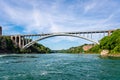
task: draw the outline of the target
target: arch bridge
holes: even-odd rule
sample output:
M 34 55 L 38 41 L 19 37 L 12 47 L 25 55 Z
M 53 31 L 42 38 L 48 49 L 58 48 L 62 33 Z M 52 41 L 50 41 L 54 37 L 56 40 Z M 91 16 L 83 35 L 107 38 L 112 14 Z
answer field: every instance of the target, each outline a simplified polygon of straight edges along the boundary
M 34 44 L 39 41 L 47 38 L 58 36 L 68 36 L 80 38 L 87 40 L 96 44 L 99 44 L 99 41 L 102 37 L 111 35 L 114 30 L 109 30 L 107 31 L 93 31 L 79 32 L 64 32 L 52 33 L 42 34 L 44 33 L 40 34 L 35 34 L 21 35 L 12 35 L 10 36 L 12 41 L 20 48 L 22 49 L 26 49 Z M 98 36 L 100 37 L 97 37 Z

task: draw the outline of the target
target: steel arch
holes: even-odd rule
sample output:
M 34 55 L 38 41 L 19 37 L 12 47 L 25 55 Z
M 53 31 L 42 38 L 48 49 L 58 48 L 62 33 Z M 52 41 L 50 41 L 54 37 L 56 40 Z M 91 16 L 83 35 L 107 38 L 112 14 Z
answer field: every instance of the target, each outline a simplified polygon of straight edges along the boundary
M 87 40 L 91 42 L 95 42 L 93 43 L 98 44 L 100 43 L 91 39 L 80 36 L 76 35 L 68 34 L 52 34 L 50 35 L 46 35 L 48 36 L 41 37 L 35 40 L 30 42 L 24 46 L 23 45 L 23 49 L 26 49 L 37 42 L 44 39 L 57 36 L 68 36 L 80 38 Z

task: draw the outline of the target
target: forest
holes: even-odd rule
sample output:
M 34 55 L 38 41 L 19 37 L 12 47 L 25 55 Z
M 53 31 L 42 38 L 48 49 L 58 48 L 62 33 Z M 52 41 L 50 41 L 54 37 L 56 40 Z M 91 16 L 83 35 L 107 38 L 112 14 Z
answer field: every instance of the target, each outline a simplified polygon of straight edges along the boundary
M 109 53 L 112 54 L 116 54 L 120 53 L 120 29 L 117 29 L 119 30 L 115 30 L 110 36 L 105 36 L 105 37 L 101 39 L 99 43 L 100 43 L 100 45 L 96 45 L 87 52 L 95 53 L 99 53 L 103 50 L 109 50 Z
M 118 29 L 114 31 L 110 36 L 106 36 L 102 38 L 99 42 L 101 44 L 97 45 L 97 44 L 92 47 L 92 48 L 87 51 L 85 51 L 83 50 L 83 46 L 87 45 L 88 44 L 80 45 L 82 46 L 72 47 L 71 48 L 64 50 L 59 50 L 59 52 L 66 53 L 99 53 L 103 50 L 109 50 L 109 53 L 112 54 L 119 54 L 120 52 L 120 29 Z
M 42 45 L 43 44 L 36 43 L 28 48 L 28 49 L 23 50 L 21 49 L 17 46 L 15 44 L 10 38 L 9 36 L 0 36 L 0 53 L 49 53 L 52 51 L 50 49 Z

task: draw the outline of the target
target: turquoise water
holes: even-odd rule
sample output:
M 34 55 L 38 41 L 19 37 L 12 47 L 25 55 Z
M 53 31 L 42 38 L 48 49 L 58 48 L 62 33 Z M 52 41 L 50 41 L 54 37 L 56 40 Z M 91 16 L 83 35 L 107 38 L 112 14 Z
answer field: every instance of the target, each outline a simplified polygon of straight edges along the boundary
M 57 53 L 59 54 L 18 54 L 4 55 L 0 55 L 0 80 L 120 80 L 120 60 L 107 59 L 103 59 L 99 57 L 95 54 L 63 54 Z

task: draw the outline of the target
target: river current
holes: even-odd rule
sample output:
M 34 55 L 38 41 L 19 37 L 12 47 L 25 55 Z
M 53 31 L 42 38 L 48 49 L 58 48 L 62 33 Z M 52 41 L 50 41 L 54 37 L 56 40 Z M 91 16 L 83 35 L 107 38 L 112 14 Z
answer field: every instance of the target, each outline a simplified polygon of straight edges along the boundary
M 58 53 L 54 54 L 12 54 L 0 55 L 0 80 L 120 80 L 120 60 L 111 59 L 107 58 L 107 59 L 100 58 L 98 54 L 67 54 Z

